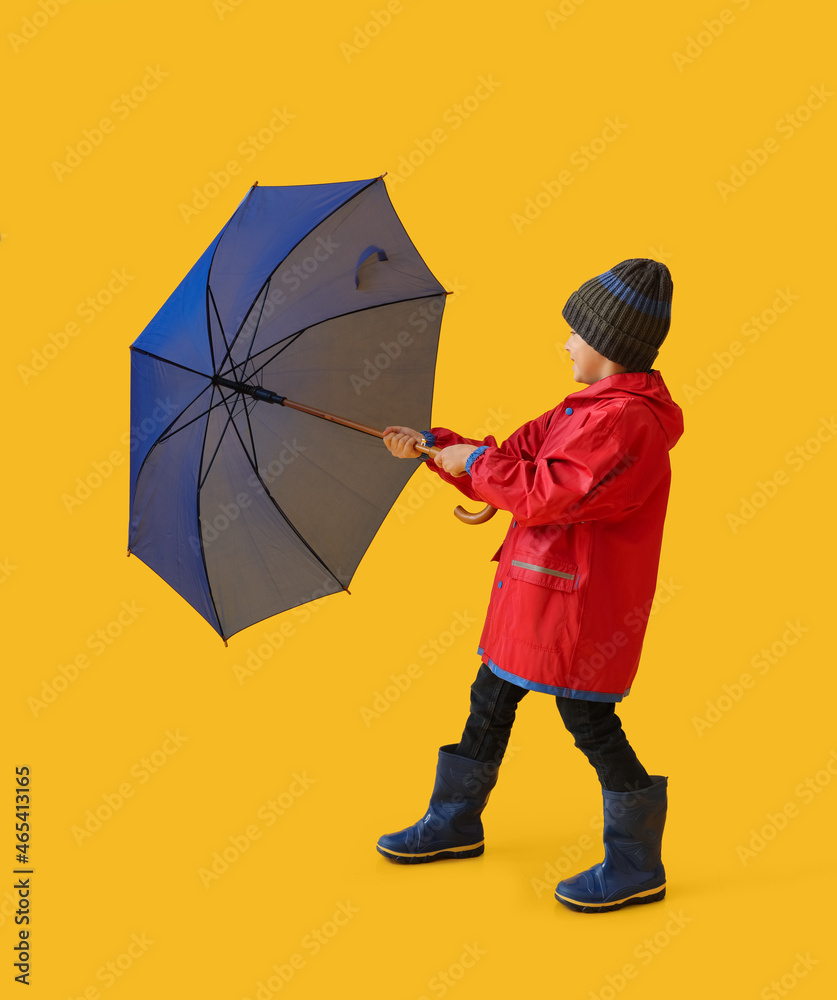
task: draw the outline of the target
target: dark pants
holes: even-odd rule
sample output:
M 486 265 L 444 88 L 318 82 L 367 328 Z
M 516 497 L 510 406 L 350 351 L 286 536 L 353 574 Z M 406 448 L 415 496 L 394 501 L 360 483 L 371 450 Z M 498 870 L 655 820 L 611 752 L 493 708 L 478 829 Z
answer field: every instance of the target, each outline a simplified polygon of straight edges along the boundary
M 564 724 L 597 773 L 601 786 L 610 791 L 632 791 L 651 786 L 652 782 L 627 740 L 613 702 L 603 702 L 557 696 L 556 702 Z M 518 704 L 527 693 L 527 689 L 511 683 L 495 675 L 488 666 L 482 664 L 471 690 L 470 715 L 455 753 L 481 762 L 500 763 L 506 750 Z

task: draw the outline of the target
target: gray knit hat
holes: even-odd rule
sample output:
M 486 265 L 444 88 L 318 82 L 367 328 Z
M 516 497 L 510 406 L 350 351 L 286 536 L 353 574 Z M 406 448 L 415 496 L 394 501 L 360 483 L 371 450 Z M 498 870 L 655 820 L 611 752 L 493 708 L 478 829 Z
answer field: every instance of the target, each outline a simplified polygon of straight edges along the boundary
M 586 282 L 569 297 L 562 314 L 568 325 L 588 344 L 604 357 L 633 371 L 649 371 L 669 330 L 673 284 L 668 267 L 651 259 L 636 258 L 623 261 L 606 272 Z

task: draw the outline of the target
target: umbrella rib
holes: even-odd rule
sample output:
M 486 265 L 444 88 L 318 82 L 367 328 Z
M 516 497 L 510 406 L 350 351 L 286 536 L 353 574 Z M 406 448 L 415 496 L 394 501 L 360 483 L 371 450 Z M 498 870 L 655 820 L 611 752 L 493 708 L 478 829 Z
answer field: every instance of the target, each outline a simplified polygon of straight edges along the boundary
M 222 229 L 217 238 L 206 273 L 206 291 L 207 295 L 206 306 L 206 329 L 212 362 L 213 372 L 217 372 L 213 342 L 211 331 L 208 296 L 212 295 L 210 284 L 212 267 L 224 234 L 242 207 L 250 198 L 256 185 L 253 185 L 241 203 Z M 219 316 L 219 323 L 226 344 L 226 338 Z
M 253 459 L 255 460 L 256 452 L 256 448 L 251 421 L 250 420 L 250 410 L 247 405 L 247 398 L 242 396 L 245 400 L 245 417 L 247 422 L 248 432 L 252 448 Z M 256 400 L 252 400 L 254 406 L 255 404 Z
M 285 350 L 298 340 L 309 328 L 306 327 L 281 341 L 281 345 L 277 351 L 261 365 L 257 367 L 254 365 L 254 369 L 250 378 L 256 376 L 263 368 L 274 360 Z M 254 364 L 254 356 L 248 356 L 247 361 Z M 272 348 L 266 348 L 258 354 L 262 354 Z
M 262 297 L 262 302 L 258 317 L 254 326 L 253 332 L 250 344 L 246 351 L 244 361 L 241 367 L 242 376 L 246 373 L 246 368 L 247 364 L 251 359 L 250 355 L 256 338 L 263 313 L 267 297 L 266 289 L 269 284 L 271 279 L 270 278 L 264 287 L 265 293 Z M 231 363 L 232 359 L 230 355 Z
M 172 435 L 195 421 L 191 421 L 169 434 L 165 433 L 176 421 L 185 410 L 181 411 L 155 441 L 148 450 L 138 470 L 134 483 L 134 492 L 131 497 L 131 507 L 132 507 L 143 471 L 148 460 L 160 443 L 173 436 Z M 166 362 L 174 366 L 206 378 L 202 373 L 174 362 Z M 166 360 L 141 349 L 135 348 L 132 345 L 131 349 L 157 360 L 165 362 Z M 189 408 L 196 402 L 209 386 L 207 386 L 191 401 L 185 409 Z M 206 414 L 201 414 L 194 418 L 196 420 Z
M 224 357 L 226 358 L 229 354 L 230 346 L 227 340 L 224 328 L 213 292 L 208 283 L 207 285 L 207 291 L 213 307 L 218 323 L 222 338 L 227 349 Z M 213 355 L 213 370 L 214 368 L 214 353 Z M 210 336 L 210 343 L 212 339 Z
M 162 362 L 208 379 L 212 377 L 202 372 L 158 355 L 140 348 L 131 345 L 130 350 Z
M 228 411 L 228 417 L 226 422 L 218 437 L 218 441 L 204 473 L 198 484 L 198 489 L 202 488 L 206 480 L 219 451 L 228 427 L 233 420 L 235 408 L 235 401 L 231 409 L 228 404 L 228 397 L 223 397 L 221 401 L 226 407 Z
M 417 296 L 411 299 L 402 299 L 395 302 L 383 302 L 353 310 L 349 310 L 343 313 L 325 318 L 304 328 L 281 342 L 283 346 L 277 352 L 255 368 L 253 375 L 257 374 L 273 361 L 284 350 L 305 333 L 323 324 L 362 312 L 373 310 L 403 303 L 417 301 L 428 298 L 438 298 L 446 296 L 446 292 Z M 267 347 L 247 360 L 251 361 L 273 348 Z
M 214 596 L 207 563 L 203 537 L 201 514 L 201 489 L 199 485 L 195 492 L 197 534 L 200 545 L 200 554 L 206 583 L 207 591 L 218 626 L 219 633 L 226 643 L 226 638 L 222 621 Z M 209 425 L 208 419 L 204 425 L 203 441 L 201 447 L 201 457 L 203 455 L 206 444 Z
M 271 493 L 263 479 L 255 461 L 255 448 L 252 459 L 243 441 L 237 425 L 233 422 L 233 429 L 238 437 L 247 458 L 254 472 L 266 495 L 289 527 L 300 541 L 311 554 L 341 587 L 345 589 L 344 585 L 337 575 L 324 561 L 308 542 L 296 527 Z
M 198 414 L 190 420 L 171 431 L 171 433 L 162 435 L 158 438 L 157 443 L 170 439 L 176 434 L 187 428 L 193 423 L 209 414 L 214 409 L 221 405 L 225 401 L 222 399 L 217 402 L 213 403 L 205 410 Z M 200 397 L 209 388 L 213 386 L 208 386 L 199 393 L 192 402 L 181 411 L 181 415 L 187 411 Z

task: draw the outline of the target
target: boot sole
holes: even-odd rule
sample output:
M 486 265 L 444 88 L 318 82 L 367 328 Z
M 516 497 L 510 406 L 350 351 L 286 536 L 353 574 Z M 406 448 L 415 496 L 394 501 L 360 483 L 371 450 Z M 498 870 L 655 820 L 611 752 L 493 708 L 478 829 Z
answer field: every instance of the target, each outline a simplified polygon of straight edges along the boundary
M 649 903 L 661 900 L 665 897 L 667 886 L 663 885 L 634 895 L 621 900 L 600 904 L 582 903 L 556 893 L 555 898 L 568 908 L 577 912 L 594 913 L 610 912 L 631 905 L 637 905 Z
M 390 861 L 401 864 L 413 864 L 426 863 L 448 859 L 465 859 L 479 856 L 484 853 L 484 842 L 476 845 L 468 845 L 462 848 L 452 849 L 443 849 L 438 851 L 421 854 L 409 854 L 390 851 L 376 844 L 377 851 Z

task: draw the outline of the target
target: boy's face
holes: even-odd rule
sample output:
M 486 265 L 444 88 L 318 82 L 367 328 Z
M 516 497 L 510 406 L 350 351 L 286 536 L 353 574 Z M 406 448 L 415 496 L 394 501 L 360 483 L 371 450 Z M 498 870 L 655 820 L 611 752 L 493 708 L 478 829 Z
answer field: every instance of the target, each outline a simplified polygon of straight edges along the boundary
M 611 361 L 600 354 L 582 339 L 576 332 L 572 331 L 570 336 L 565 344 L 565 349 L 569 352 L 573 365 L 573 374 L 575 381 L 586 384 L 592 384 L 603 378 L 616 373 L 625 372 L 626 368 Z

